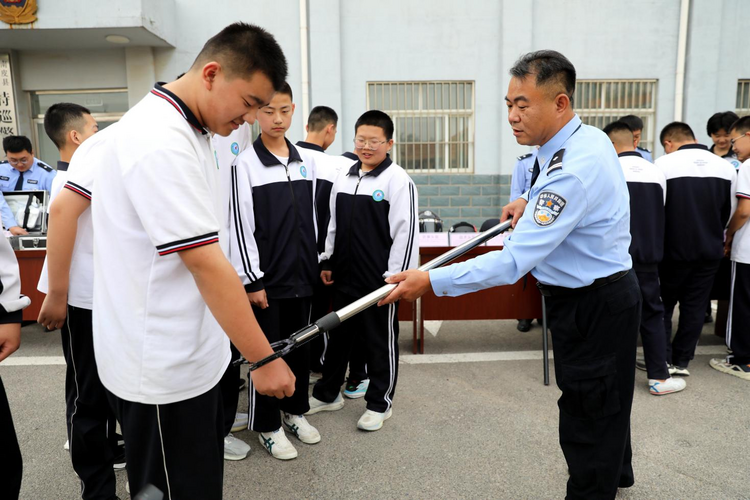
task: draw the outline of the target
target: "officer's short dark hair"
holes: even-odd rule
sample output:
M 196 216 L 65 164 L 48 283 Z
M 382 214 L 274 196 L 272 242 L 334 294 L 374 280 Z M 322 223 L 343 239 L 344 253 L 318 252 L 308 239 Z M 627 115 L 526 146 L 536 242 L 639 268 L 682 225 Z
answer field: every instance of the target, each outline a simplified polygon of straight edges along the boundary
M 309 132 L 317 132 L 322 130 L 330 124 L 337 125 L 338 119 L 337 113 L 332 108 L 325 106 L 317 106 L 312 109 L 308 118 L 307 126 Z
M 44 116 L 44 130 L 59 150 L 65 145 L 67 134 L 72 130 L 82 128 L 85 123 L 85 115 L 91 115 L 89 109 L 74 103 L 58 103 L 49 107 Z
M 228 26 L 206 42 L 191 68 L 204 65 L 212 61 L 218 61 L 226 71 L 229 78 L 238 77 L 248 79 L 257 72 L 265 74 L 270 80 L 274 89 L 278 91 L 286 81 L 288 71 L 287 62 L 282 50 L 273 36 L 261 27 L 240 22 Z
M 628 125 L 632 132 L 641 131 L 644 127 L 643 120 L 639 117 L 635 115 L 628 115 L 621 117 L 618 121 L 622 122 Z
M 378 110 L 371 110 L 362 114 L 355 123 L 355 136 L 360 126 L 373 126 L 381 128 L 387 140 L 391 140 L 393 136 L 394 126 L 392 119 L 385 112 Z
M 695 136 L 690 126 L 683 122 L 679 122 L 675 121 L 665 126 L 660 133 L 660 142 L 663 146 L 666 141 L 678 141 L 695 140 Z
M 31 153 L 33 153 L 32 145 L 30 140 L 24 136 L 8 136 L 3 139 L 3 148 L 6 154 L 9 153 L 20 153 L 24 151 Z
M 729 132 L 736 131 L 737 133 L 744 134 L 750 131 L 750 116 L 745 116 L 738 119 L 730 126 L 728 130 Z
M 739 119 L 739 116 L 735 113 L 731 111 L 727 111 L 723 112 L 718 112 L 710 117 L 707 123 L 707 133 L 709 136 L 720 133 L 719 131 L 723 130 L 727 133 L 729 133 L 733 124 Z
M 537 87 L 546 86 L 554 86 L 556 92 L 562 91 L 569 97 L 572 108 L 574 95 L 576 78 L 576 71 L 572 63 L 561 53 L 551 50 L 542 50 L 524 54 L 510 70 L 510 75 L 522 80 L 531 74 L 535 74 L 535 83 Z
M 608 135 L 614 133 L 629 132 L 632 136 L 633 130 L 627 123 L 620 120 L 611 123 L 604 127 L 603 132 Z

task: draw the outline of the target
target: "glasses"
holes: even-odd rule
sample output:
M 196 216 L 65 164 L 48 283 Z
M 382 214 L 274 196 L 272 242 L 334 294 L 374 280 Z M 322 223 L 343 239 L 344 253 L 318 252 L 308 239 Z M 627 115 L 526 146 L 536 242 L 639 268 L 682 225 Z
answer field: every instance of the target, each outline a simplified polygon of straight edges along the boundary
M 370 139 L 366 140 L 361 138 L 355 138 L 354 141 L 356 148 L 360 149 L 377 150 L 380 146 L 384 144 L 389 141 L 379 141 Z
M 24 165 L 29 164 L 31 160 L 28 158 L 23 158 L 19 159 L 8 159 L 8 162 L 12 165 L 20 165 L 18 164 Z
M 731 139 L 730 142 L 730 147 L 734 147 L 735 143 L 742 138 L 747 137 L 747 134 L 743 134 L 742 136 L 735 138 Z

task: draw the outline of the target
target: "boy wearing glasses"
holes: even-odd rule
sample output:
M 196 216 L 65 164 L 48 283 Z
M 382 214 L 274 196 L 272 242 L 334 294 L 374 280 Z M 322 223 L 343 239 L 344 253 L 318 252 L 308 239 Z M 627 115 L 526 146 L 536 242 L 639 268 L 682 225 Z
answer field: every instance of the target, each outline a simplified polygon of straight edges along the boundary
M 8 136 L 3 139 L 3 147 L 7 160 L 0 163 L 0 191 L 45 190 L 50 192 L 53 180 L 57 172 L 53 168 L 34 157 L 30 140 L 24 136 Z M 29 233 L 20 226 L 7 203 L 3 199 L 0 205 L 3 227 L 14 235 L 24 235 Z
M 357 121 L 355 127 L 355 152 L 360 160 L 336 179 L 331 192 L 331 215 L 325 249 L 321 257 L 323 284 L 334 285 L 334 309 L 338 309 L 381 287 L 388 276 L 417 266 L 418 248 L 417 189 L 407 173 L 390 159 L 389 152 L 393 145 L 393 123 L 390 117 L 381 111 L 374 110 L 364 113 Z M 365 397 L 367 409 L 357 423 L 359 430 L 378 431 L 392 414 L 392 401 L 397 381 L 398 361 L 398 303 L 384 307 L 370 307 L 331 332 L 321 380 L 314 385 L 309 414 L 343 408 L 344 402 L 340 392 L 354 339 L 358 335 L 365 352 L 369 384 Z

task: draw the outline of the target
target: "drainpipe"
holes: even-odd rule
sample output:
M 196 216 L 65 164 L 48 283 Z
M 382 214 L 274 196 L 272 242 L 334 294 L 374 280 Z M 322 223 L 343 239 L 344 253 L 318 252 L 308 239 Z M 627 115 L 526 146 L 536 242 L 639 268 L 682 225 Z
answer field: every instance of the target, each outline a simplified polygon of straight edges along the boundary
M 674 121 L 682 121 L 683 117 L 684 94 L 685 72 L 687 49 L 687 40 L 689 20 L 690 0 L 681 0 L 678 44 L 677 63 L 675 89 L 675 106 Z
M 302 110 L 303 120 L 306 122 L 310 109 L 310 88 L 309 65 L 309 40 L 308 17 L 308 5 L 307 0 L 300 0 L 299 4 L 300 8 L 300 47 L 301 69 L 302 103 Z

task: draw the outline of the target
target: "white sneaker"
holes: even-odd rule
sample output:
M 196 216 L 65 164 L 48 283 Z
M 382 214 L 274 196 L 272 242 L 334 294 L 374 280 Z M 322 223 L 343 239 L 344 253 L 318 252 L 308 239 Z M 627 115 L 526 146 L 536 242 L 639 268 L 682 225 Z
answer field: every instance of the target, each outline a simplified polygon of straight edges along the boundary
M 670 377 L 663 382 L 653 379 L 648 380 L 650 394 L 658 396 L 678 392 L 684 390 L 686 387 L 686 383 L 684 379 Z
M 231 433 L 224 438 L 224 459 L 226 460 L 235 461 L 242 460 L 248 456 L 251 448 L 248 444 L 234 437 Z
M 284 426 L 301 441 L 306 444 L 314 444 L 321 441 L 321 437 L 319 431 L 309 423 L 303 415 L 293 415 L 284 413 L 283 422 Z
M 237 412 L 235 418 L 234 422 L 231 429 L 231 432 L 239 432 L 247 429 L 249 421 L 249 414 L 247 413 Z
M 318 372 L 314 372 L 312 371 L 310 372 L 309 381 L 309 385 L 313 385 L 322 378 L 322 373 Z
M 344 400 L 340 392 L 332 403 L 327 403 L 319 400 L 313 396 L 310 396 L 309 401 L 310 411 L 309 409 L 304 415 L 312 415 L 322 411 L 335 411 L 343 408 L 344 404 Z
M 725 359 L 713 358 L 709 363 L 711 367 L 721 372 L 736 376 L 745 380 L 750 380 L 750 364 L 742 365 L 736 365 Z
M 63 449 L 67 451 L 69 451 L 69 440 L 66 440 L 66 441 L 63 446 Z
M 670 375 L 689 376 L 690 374 L 687 368 L 688 367 L 680 367 L 682 366 L 668 364 L 668 372 Z
M 362 430 L 369 431 L 376 431 L 382 428 L 384 421 L 391 417 L 392 413 L 392 408 L 385 413 L 381 413 L 369 410 L 366 410 L 357 423 L 357 427 Z
M 296 458 L 299 455 L 297 451 L 287 438 L 282 428 L 272 432 L 263 432 L 259 433 L 259 440 L 268 452 L 275 458 L 282 460 L 288 460 Z

